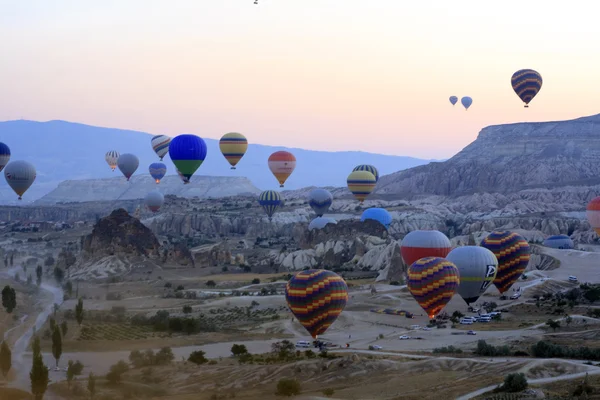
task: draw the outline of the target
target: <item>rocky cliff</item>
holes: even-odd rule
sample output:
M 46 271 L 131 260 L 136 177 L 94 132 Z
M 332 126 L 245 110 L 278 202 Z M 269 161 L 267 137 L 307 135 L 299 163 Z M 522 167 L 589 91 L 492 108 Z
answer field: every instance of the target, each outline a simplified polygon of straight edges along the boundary
M 428 194 L 457 196 L 477 192 L 493 192 L 508 193 L 530 188 L 553 188 L 568 185 L 595 185 L 600 183 L 600 114 L 568 121 L 535 123 L 523 123 L 485 127 L 475 141 L 446 162 L 437 162 L 384 176 L 379 180 L 375 194 L 400 197 Z

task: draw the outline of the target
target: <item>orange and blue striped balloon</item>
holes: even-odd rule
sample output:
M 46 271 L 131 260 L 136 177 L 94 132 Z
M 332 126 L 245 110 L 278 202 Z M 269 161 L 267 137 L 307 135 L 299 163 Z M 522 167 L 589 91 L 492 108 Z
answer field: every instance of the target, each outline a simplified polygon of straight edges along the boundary
M 526 269 L 530 258 L 530 247 L 527 241 L 523 237 L 516 233 L 508 231 L 494 231 L 481 241 L 481 245 L 494 253 L 498 261 L 498 268 L 496 277 L 494 280 L 494 284 L 502 295 L 516 282 Z
M 315 339 L 324 333 L 335 321 L 345 307 L 348 300 L 348 289 L 345 281 L 336 273 L 326 270 L 307 270 L 300 272 L 288 281 L 285 290 L 286 300 L 291 311 L 310 334 Z
M 370 193 L 374 190 L 377 180 L 375 176 L 369 171 L 364 171 L 359 170 L 351 172 L 347 179 L 347 184 L 348 188 L 353 195 L 362 203 Z
M 436 257 L 425 257 L 414 262 L 408 269 L 408 276 L 407 287 L 417 302 L 424 310 L 432 320 L 441 311 L 452 298 L 459 286 L 460 282 L 460 277 L 458 268 L 451 262 L 444 258 Z
M 514 91 L 525 104 L 524 107 L 527 108 L 530 102 L 538 93 L 541 89 L 543 81 L 541 76 L 537 71 L 530 69 L 523 69 L 514 73 L 511 78 L 511 84 Z
M 222 153 L 231 166 L 231 169 L 236 169 L 236 166 L 239 162 L 246 152 L 248 147 L 248 143 L 246 137 L 239 133 L 231 132 L 226 134 L 220 139 L 219 144 L 220 149 Z

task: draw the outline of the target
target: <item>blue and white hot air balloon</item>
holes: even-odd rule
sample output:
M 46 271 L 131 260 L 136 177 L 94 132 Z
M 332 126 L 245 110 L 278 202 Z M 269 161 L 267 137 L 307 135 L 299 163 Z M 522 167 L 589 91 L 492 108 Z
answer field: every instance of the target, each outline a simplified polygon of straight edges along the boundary
M 311 230 L 318 229 L 322 229 L 328 224 L 337 224 L 337 222 L 335 219 L 327 217 L 317 217 L 310 222 L 308 226 L 308 230 L 313 231 Z
M 308 202 L 310 206 L 315 212 L 318 217 L 322 217 L 329 209 L 332 204 L 333 198 L 332 194 L 328 191 L 324 189 L 318 188 L 310 191 L 308 198 Z
M 558 249 L 574 249 L 574 243 L 572 239 L 566 235 L 562 234 L 560 235 L 554 235 L 549 237 L 544 240 L 543 245 L 547 247 Z
M 149 167 L 149 172 L 152 177 L 156 182 L 157 184 L 161 182 L 160 181 L 165 175 L 167 171 L 167 166 L 163 163 L 151 163 Z
M 392 221 L 392 217 L 390 213 L 386 210 L 382 208 L 369 208 L 364 211 L 361 217 L 360 221 L 362 222 L 368 219 L 374 220 L 380 222 L 387 230 Z

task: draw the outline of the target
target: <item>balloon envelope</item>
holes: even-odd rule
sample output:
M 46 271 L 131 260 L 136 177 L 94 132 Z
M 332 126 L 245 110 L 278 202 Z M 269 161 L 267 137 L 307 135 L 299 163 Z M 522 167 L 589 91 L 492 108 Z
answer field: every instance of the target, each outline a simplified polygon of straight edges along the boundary
M 152 191 L 147 194 L 145 198 L 145 204 L 148 208 L 150 210 L 154 212 L 157 212 L 164 203 L 164 198 L 163 194 L 158 191 Z
M 259 197 L 259 203 L 266 213 L 270 221 L 273 215 L 280 206 L 281 206 L 282 202 L 281 195 L 277 192 L 272 190 L 268 190 L 262 192 Z
M 354 168 L 353 171 L 367 171 L 372 173 L 375 177 L 376 182 L 378 182 L 379 178 L 379 173 L 376 167 L 375 167 L 371 165 L 362 164 L 364 165 L 359 165 Z
M 321 229 L 322 229 L 328 224 L 337 224 L 337 222 L 335 219 L 327 217 L 317 217 L 310 222 L 308 226 L 308 230 Z
M 431 320 L 441 311 L 452 298 L 459 286 L 460 281 L 460 277 L 458 269 L 454 264 L 446 259 L 437 257 L 425 257 L 414 262 L 408 269 L 408 276 L 407 287 L 417 302 L 424 310 Z
M 221 151 L 226 160 L 230 163 L 232 169 L 236 169 L 236 166 L 245 154 L 249 145 L 245 136 L 239 133 L 234 132 L 230 132 L 225 134 L 220 140 L 219 145 Z
M 112 150 L 113 151 L 108 151 L 105 155 L 105 159 L 110 168 L 114 171 L 116 169 L 118 161 L 119 156 L 120 156 L 119 152 Z
M 392 217 L 390 213 L 386 210 L 382 208 L 370 208 L 365 210 L 362 214 L 360 221 L 364 221 L 368 219 L 374 220 L 379 222 L 388 229 L 392 221 Z
M 315 212 L 318 217 L 323 216 L 329 209 L 332 204 L 333 198 L 332 194 L 328 191 L 324 189 L 317 188 L 310 192 L 308 198 L 308 202 L 310 206 Z
M 465 301 L 469 305 L 477 301 L 480 296 L 492 285 L 497 273 L 498 263 L 496 256 L 489 250 L 483 247 L 473 246 L 462 246 L 454 249 L 447 255 L 446 259 L 451 262 L 458 268 L 460 277 L 460 284 L 458 289 L 458 293 Z
M 286 300 L 291 311 L 312 337 L 316 339 L 318 335 L 322 335 L 335 321 L 345 307 L 348 300 L 348 289 L 345 281 L 334 272 L 325 270 L 309 270 L 299 272 L 286 283 L 285 294 Z
M 446 257 L 451 250 L 451 245 L 450 241 L 443 233 L 436 230 L 417 230 L 408 233 L 401 242 L 401 253 L 403 260 L 406 265 L 410 265 L 421 258 L 428 257 Z
M 458 101 L 458 97 L 456 96 L 451 96 L 450 95 L 449 100 L 452 105 L 455 105 Z
M 472 105 L 473 101 L 471 97 L 466 96 L 462 98 L 461 97 L 461 102 L 463 106 L 464 106 L 466 110 Z
M 160 181 L 165 175 L 167 171 L 167 168 L 165 164 L 161 163 L 152 163 L 149 167 L 149 172 L 153 179 L 155 179 L 157 185 Z
M 353 195 L 362 203 L 374 189 L 377 181 L 375 177 L 371 172 L 365 171 L 354 171 L 350 173 L 347 179 L 347 184 L 348 188 Z
M 151 145 L 156 154 L 159 156 L 162 162 L 164 156 L 169 152 L 169 147 L 171 140 L 170 136 L 162 135 L 155 135 L 151 140 Z
M 554 235 L 545 239 L 543 243 L 544 246 L 557 249 L 574 249 L 574 242 L 569 236 L 565 235 Z
M 508 231 L 494 231 L 481 241 L 481 246 L 493 252 L 498 260 L 498 270 L 496 278 L 494 280 L 494 284 L 502 295 L 516 282 L 526 269 L 530 258 L 530 247 L 527 241 L 523 237 L 516 233 Z
M 119 156 L 117 163 L 118 167 L 122 173 L 127 179 L 129 181 L 130 177 L 134 174 L 137 169 L 139 165 L 139 161 L 138 157 L 132 154 L 126 153 Z
M 543 81 L 541 76 L 537 71 L 530 69 L 523 69 L 514 73 L 511 78 L 511 84 L 514 91 L 525 104 L 526 109 L 529 104 L 541 89 Z
M 0 142 L 0 171 L 2 171 L 9 161 L 11 156 L 11 153 L 9 147 L 5 144 Z
M 169 145 L 169 153 L 170 157 L 180 173 L 185 178 L 184 182 L 188 182 L 192 176 L 201 165 L 205 159 L 207 154 L 207 147 L 205 141 L 198 136 L 189 134 L 182 134 L 172 139 Z
M 26 161 L 19 160 L 8 163 L 4 170 L 5 178 L 8 184 L 19 197 L 17 198 L 21 200 L 23 195 L 31 186 L 36 178 L 36 170 L 33 164 Z
M 586 212 L 589 223 L 596 233 L 600 236 L 600 196 L 591 200 L 587 207 Z
M 270 155 L 268 160 L 268 164 L 269 168 L 280 184 L 280 187 L 284 187 L 284 184 L 289 177 L 293 172 L 296 166 L 296 160 L 295 156 L 291 153 L 286 151 L 277 151 Z

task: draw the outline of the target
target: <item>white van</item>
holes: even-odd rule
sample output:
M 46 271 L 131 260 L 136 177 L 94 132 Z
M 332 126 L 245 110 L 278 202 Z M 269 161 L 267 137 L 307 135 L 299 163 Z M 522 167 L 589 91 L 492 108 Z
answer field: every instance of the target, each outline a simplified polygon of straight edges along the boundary
M 464 318 L 460 320 L 460 324 L 466 325 L 470 325 L 474 323 L 473 319 L 469 318 Z
M 421 328 L 420 325 L 411 325 L 411 329 L 413 330 L 417 330 Z
M 577 277 L 575 276 L 569 276 L 568 279 L 571 282 L 577 282 Z
M 310 342 L 306 341 L 299 341 L 296 343 L 296 347 L 305 348 L 309 348 L 310 346 Z
M 481 316 L 478 318 L 478 322 L 489 322 L 491 321 L 491 317 L 489 315 L 487 316 Z

